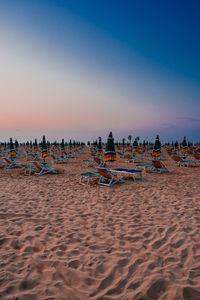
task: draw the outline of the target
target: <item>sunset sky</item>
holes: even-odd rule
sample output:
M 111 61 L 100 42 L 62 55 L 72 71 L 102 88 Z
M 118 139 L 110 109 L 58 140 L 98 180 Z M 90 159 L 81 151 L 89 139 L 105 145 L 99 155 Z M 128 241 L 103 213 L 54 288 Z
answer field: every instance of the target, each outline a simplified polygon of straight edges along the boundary
M 158 132 L 162 140 L 182 139 L 184 134 L 192 141 L 200 141 L 200 0 L 170 0 L 166 1 L 154 0 L 71 0 L 67 1 L 39 0 L 0 0 L 0 142 L 12 136 L 22 140 L 39 138 L 45 133 L 50 140 L 72 138 L 86 140 L 101 136 L 105 139 L 111 129 L 115 138 L 119 139 L 130 134 L 144 138 L 153 139 Z

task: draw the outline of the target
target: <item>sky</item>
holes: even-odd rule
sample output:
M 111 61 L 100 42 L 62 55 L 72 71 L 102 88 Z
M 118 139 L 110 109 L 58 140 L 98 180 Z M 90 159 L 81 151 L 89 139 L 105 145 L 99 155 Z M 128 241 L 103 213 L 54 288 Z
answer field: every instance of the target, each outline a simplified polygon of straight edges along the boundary
M 89 0 L 0 0 L 0 141 L 4 141 L 11 136 L 20 140 L 28 140 L 41 137 L 44 133 L 49 140 L 62 139 L 91 140 L 101 136 L 106 139 L 110 131 L 113 131 L 114 138 L 118 140 L 131 134 L 133 138 L 138 136 L 142 139 L 154 139 L 158 133 L 162 141 L 167 141 L 177 139 L 181 141 L 185 134 L 190 141 L 200 141 L 200 0 L 170 0 L 166 1 L 154 0 L 103 0 L 99 1 Z

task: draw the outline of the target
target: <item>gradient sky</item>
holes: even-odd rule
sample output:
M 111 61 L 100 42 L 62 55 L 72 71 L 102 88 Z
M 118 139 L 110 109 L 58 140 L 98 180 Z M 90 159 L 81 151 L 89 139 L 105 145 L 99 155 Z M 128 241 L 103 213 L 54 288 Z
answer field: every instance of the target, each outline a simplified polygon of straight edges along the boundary
M 24 140 L 45 135 L 50 139 L 73 138 L 82 140 L 93 139 L 100 135 L 105 139 L 111 129 L 115 138 L 119 139 L 130 134 L 150 139 L 158 133 L 163 140 L 181 139 L 185 133 L 191 141 L 200 141 L 200 0 L 170 0 L 166 1 L 146 0 L 112 0 L 73 0 L 69 1 L 41 0 L 0 0 L 0 142 L 12 136 Z

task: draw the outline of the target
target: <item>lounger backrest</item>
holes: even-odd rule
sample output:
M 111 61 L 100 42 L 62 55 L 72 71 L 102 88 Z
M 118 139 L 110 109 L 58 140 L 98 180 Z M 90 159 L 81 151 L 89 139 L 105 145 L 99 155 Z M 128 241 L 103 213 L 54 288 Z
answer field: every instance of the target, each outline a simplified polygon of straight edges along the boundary
M 172 157 L 174 161 L 179 162 L 181 161 L 181 157 L 177 155 L 173 155 Z
M 33 164 L 40 170 L 42 170 L 42 168 L 38 162 L 37 161 L 33 161 Z
M 7 163 L 11 164 L 11 162 L 8 158 L 4 157 L 4 159 Z
M 111 179 L 112 177 L 109 173 L 107 169 L 105 168 L 97 168 L 97 169 L 101 176 L 105 177 L 103 178 Z
M 158 169 L 162 168 L 162 165 L 160 161 L 158 160 L 152 160 L 152 163 L 154 167 Z
M 95 162 L 99 165 L 101 164 L 101 161 L 98 157 L 94 156 L 94 158 L 93 158 Z
M 198 153 L 194 153 L 194 155 L 195 159 L 200 160 L 200 154 Z

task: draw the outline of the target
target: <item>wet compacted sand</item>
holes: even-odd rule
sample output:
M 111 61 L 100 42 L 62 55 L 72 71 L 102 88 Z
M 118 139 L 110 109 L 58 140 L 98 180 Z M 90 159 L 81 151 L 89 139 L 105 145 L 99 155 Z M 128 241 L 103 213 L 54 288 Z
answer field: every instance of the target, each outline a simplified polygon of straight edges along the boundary
M 88 157 L 88 153 L 82 153 L 64 165 L 55 165 L 60 171 L 58 175 L 32 176 L 24 176 L 22 170 L 18 169 L 8 170 L 0 168 L 0 299 L 37 300 L 35 299 L 82 300 L 90 299 L 107 300 L 116 299 L 150 300 L 163 299 L 186 300 L 200 299 L 200 167 L 194 168 L 180 168 L 172 165 L 169 159 L 164 162 L 169 166 L 170 173 L 162 174 L 144 174 L 144 181 L 135 183 L 128 179 L 126 184 L 117 184 L 110 188 L 97 186 L 95 182 L 87 186 L 80 185 L 76 174 L 92 169 L 81 165 L 81 160 Z M 134 167 L 122 159 L 111 166 Z

